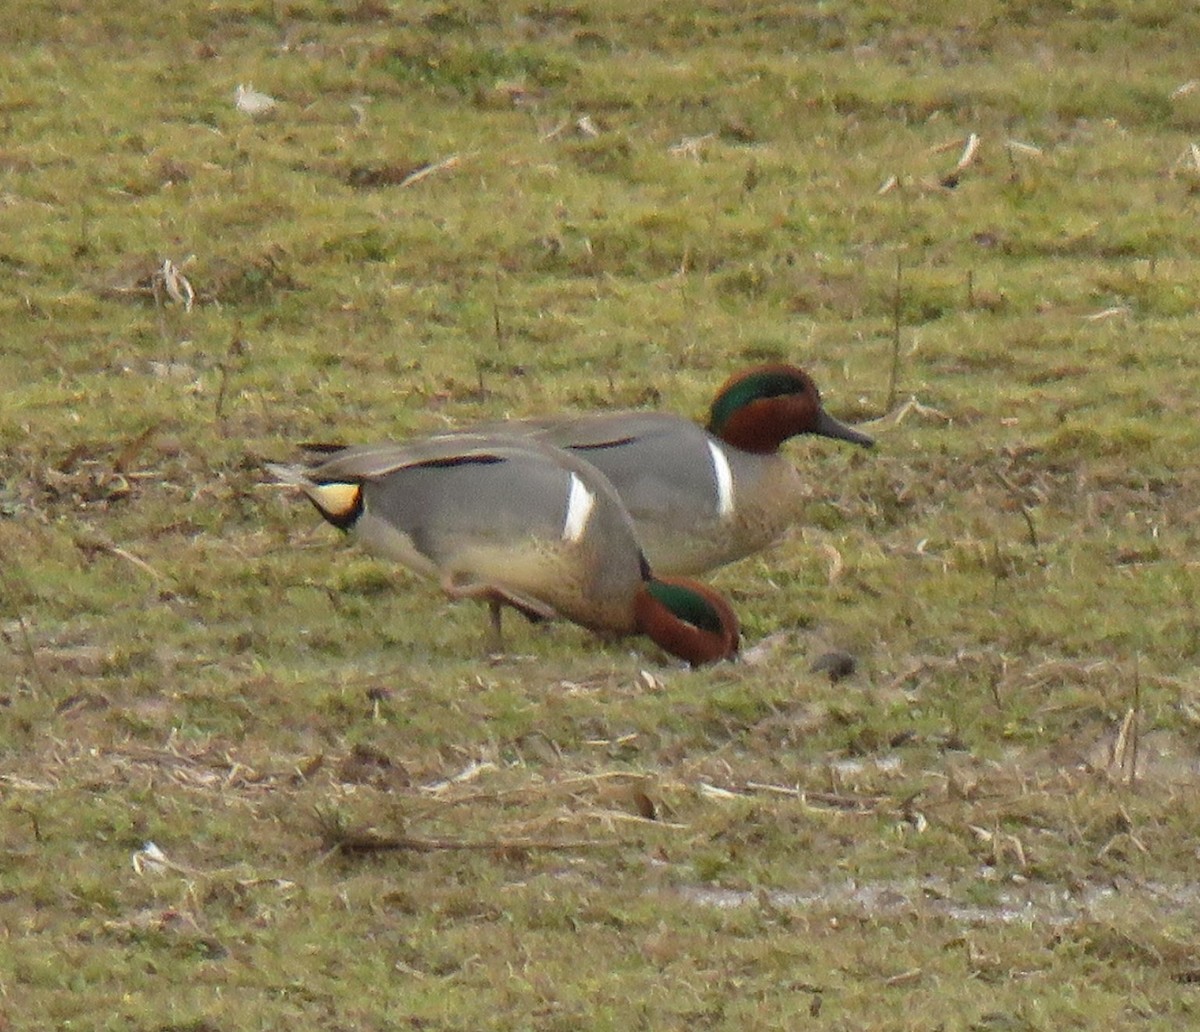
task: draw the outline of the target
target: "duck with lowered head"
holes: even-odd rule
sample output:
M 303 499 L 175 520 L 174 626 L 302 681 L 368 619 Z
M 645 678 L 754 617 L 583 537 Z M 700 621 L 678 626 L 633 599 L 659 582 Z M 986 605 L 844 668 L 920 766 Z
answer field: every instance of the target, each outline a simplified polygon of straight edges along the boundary
M 499 645 L 501 607 L 510 605 L 533 619 L 562 617 L 607 637 L 641 633 L 693 667 L 737 655 L 740 625 L 723 596 L 696 581 L 654 574 L 638 543 L 632 521 L 607 478 L 579 456 L 536 440 L 505 435 L 461 433 L 397 444 L 345 448 L 300 464 L 267 464 L 277 481 L 300 489 L 329 523 L 353 535 L 365 547 L 435 581 L 453 598 L 476 598 L 489 603 L 494 647 Z

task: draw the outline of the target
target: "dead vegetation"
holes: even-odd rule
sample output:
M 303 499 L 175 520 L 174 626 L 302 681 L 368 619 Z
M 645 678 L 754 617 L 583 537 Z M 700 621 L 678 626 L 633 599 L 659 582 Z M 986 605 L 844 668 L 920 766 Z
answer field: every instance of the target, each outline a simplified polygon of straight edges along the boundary
M 1088 5 L 759 5 L 394 5 L 138 8 L 29 13 L 11 24 L 0 191 L 7 339 L 0 357 L 0 916 L 10 961 L 0 969 L 0 1026 L 52 1028 L 796 1028 L 797 1014 L 834 1028 L 1186 1028 L 1194 1024 L 1195 835 L 1200 757 L 1194 315 L 1198 110 L 1187 40 L 1200 30 L 1194 11 L 1122 1 Z M 644 405 L 703 415 L 714 388 L 738 365 L 784 359 L 808 367 L 838 417 L 866 423 L 881 444 L 870 456 L 794 441 L 810 495 L 800 525 L 776 550 L 715 575 L 746 627 L 746 662 L 693 674 L 568 627 L 520 628 L 503 659 L 479 654 L 478 613 L 355 551 L 266 486 L 261 466 L 302 442 L 404 436 L 502 415 Z

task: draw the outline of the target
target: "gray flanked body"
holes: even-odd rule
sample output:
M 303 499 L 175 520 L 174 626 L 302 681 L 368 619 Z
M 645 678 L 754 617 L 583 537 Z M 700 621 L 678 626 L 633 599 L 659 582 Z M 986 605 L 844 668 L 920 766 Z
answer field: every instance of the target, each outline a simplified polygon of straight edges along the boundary
M 601 471 L 615 488 L 635 524 L 637 536 L 653 569 L 664 574 L 687 575 L 708 571 L 762 549 L 776 541 L 797 518 L 803 497 L 802 483 L 793 465 L 778 454 L 755 454 L 732 447 L 689 420 L 671 414 L 632 411 L 554 420 L 522 420 L 486 424 L 477 430 L 528 436 L 572 451 Z
M 271 466 L 277 477 L 302 488 L 323 512 L 348 512 L 341 522 L 370 552 L 399 561 L 417 573 L 436 579 L 453 596 L 500 597 L 533 614 L 564 617 L 599 632 L 628 633 L 634 630 L 632 600 L 643 579 L 643 562 L 632 523 L 610 483 L 590 465 L 570 453 L 533 441 L 473 434 L 431 439 L 413 444 L 348 448 L 319 463 L 300 467 Z M 359 490 L 351 506 L 351 484 Z

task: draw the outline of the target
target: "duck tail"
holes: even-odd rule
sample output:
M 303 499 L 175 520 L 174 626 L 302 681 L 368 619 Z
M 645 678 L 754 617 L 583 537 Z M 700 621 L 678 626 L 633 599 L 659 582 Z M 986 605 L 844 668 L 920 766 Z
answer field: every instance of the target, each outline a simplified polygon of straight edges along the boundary
M 362 486 L 358 483 L 334 481 L 325 482 L 314 480 L 309 469 L 300 464 L 264 463 L 265 468 L 280 484 L 301 490 L 325 520 L 344 531 L 350 530 L 363 512 Z
M 302 465 L 268 462 L 263 466 L 275 479 L 279 483 L 284 485 L 303 489 L 312 485 L 312 481 L 309 479 L 306 468 Z

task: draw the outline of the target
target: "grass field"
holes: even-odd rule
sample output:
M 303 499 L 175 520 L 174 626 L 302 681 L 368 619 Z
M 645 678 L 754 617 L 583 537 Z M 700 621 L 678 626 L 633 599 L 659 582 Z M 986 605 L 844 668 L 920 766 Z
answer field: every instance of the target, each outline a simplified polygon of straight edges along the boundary
M 717 1029 L 937 1030 L 1192 1029 L 1200 1018 L 1200 852 L 1200 425 L 1200 314 L 1200 9 L 1170 0 L 968 0 L 964 3 L 534 2 L 243 1 L 163 5 L 34 1 L 0 19 L 0 307 L 0 1029 L 242 1030 Z M 740 366 L 778 359 L 811 371 L 831 412 L 877 436 L 872 453 L 820 440 L 786 446 L 812 489 L 807 517 L 781 545 L 713 576 L 744 621 L 747 661 L 690 672 L 668 663 L 643 639 L 607 645 L 575 627 L 508 624 L 511 655 L 485 659 L 483 612 L 356 550 L 262 472 L 303 440 L 400 438 L 484 418 L 625 406 L 703 415 L 715 387 Z M 855 673 L 832 684 L 818 660 L 833 650 L 854 656 Z M 260 116 L 234 106 L 239 83 L 278 101 Z

